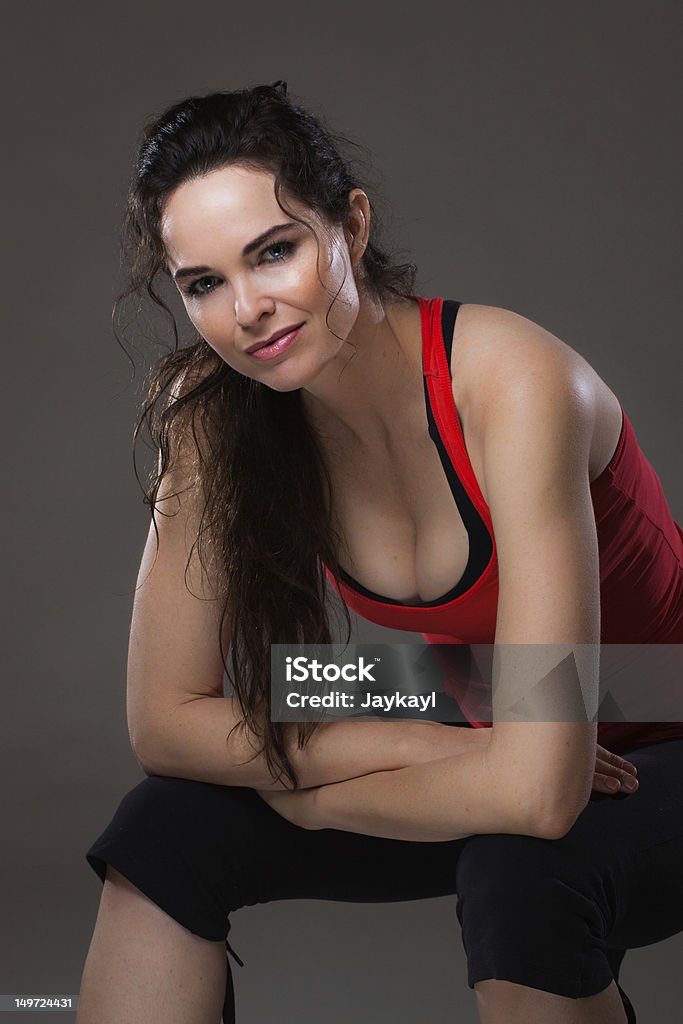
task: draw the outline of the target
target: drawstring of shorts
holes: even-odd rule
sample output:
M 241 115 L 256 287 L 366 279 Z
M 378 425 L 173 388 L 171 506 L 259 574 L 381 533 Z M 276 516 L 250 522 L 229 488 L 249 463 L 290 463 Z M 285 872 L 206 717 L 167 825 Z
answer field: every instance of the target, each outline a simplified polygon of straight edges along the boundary
M 244 963 L 238 955 L 232 948 L 229 943 L 226 937 L 225 942 L 227 953 L 231 954 L 238 964 L 243 967 Z
M 235 1011 L 234 990 L 232 982 L 232 975 L 229 960 L 230 954 L 242 968 L 245 964 L 238 955 L 232 948 L 226 936 L 225 942 L 227 963 L 226 978 L 226 984 L 222 1014 L 222 1024 L 235 1024 Z

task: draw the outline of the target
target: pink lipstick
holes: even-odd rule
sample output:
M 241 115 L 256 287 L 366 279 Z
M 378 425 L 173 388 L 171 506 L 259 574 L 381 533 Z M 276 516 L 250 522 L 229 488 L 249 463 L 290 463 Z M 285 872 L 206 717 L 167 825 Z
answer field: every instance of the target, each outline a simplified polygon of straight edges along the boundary
M 271 343 L 261 347 L 248 354 L 253 358 L 263 361 L 277 357 L 288 348 L 290 347 L 299 335 L 303 324 L 290 332 L 279 337 Z

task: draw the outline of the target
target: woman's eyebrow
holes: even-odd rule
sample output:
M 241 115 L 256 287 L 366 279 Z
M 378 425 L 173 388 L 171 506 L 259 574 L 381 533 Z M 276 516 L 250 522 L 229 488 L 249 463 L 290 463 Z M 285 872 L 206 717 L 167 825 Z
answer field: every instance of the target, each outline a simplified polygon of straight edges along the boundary
M 250 242 L 246 244 L 242 250 L 242 258 L 246 257 L 252 252 L 266 242 L 274 235 L 280 231 L 291 227 L 293 222 L 289 222 L 272 226 Z M 201 266 L 178 268 L 173 275 L 175 281 L 198 274 L 209 272 L 211 268 L 207 266 Z

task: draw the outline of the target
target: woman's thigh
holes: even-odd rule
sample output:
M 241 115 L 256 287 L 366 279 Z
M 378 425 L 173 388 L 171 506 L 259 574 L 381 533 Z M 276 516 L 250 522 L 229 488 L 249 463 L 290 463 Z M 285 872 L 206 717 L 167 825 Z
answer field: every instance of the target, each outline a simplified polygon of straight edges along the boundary
M 594 793 L 572 829 L 558 841 L 509 834 L 481 835 L 469 838 L 457 861 L 456 908 L 468 961 L 468 984 L 491 978 L 500 978 L 574 998 L 593 995 L 607 986 L 618 969 L 619 951 L 656 942 L 683 931 L 683 741 L 676 739 L 629 752 L 628 757 L 637 767 L 641 786 L 635 794 L 612 796 Z
M 457 862 L 458 917 L 468 913 L 472 932 L 486 933 L 485 940 L 498 931 L 502 942 L 514 940 L 514 930 L 521 930 L 516 940 L 538 945 L 545 933 L 550 940 L 566 920 L 565 938 L 569 938 L 572 917 L 576 918 L 576 936 L 590 934 L 592 942 L 604 948 L 625 949 L 661 941 L 683 930 L 683 739 L 665 741 L 627 752 L 628 759 L 637 767 L 640 785 L 636 793 L 611 795 L 594 792 L 571 830 L 559 840 L 543 840 L 514 835 L 481 835 L 470 838 Z
M 594 794 L 573 828 L 562 841 L 570 852 L 581 847 L 590 852 L 603 867 L 603 879 L 614 902 L 614 913 L 610 915 L 607 943 L 610 948 L 633 948 L 652 944 L 683 931 L 683 738 L 663 741 L 628 752 L 624 755 L 637 766 L 640 785 L 635 793 L 618 795 Z
M 306 830 L 286 821 L 250 788 L 223 786 L 155 775 L 147 777 L 123 797 L 109 825 L 86 852 L 87 861 L 103 881 L 109 863 L 187 929 L 210 940 L 225 938 L 229 929 L 228 915 L 240 907 L 279 900 L 304 898 L 358 902 L 377 902 L 411 900 L 455 893 L 456 860 L 467 839 L 424 843 L 385 839 L 332 829 Z

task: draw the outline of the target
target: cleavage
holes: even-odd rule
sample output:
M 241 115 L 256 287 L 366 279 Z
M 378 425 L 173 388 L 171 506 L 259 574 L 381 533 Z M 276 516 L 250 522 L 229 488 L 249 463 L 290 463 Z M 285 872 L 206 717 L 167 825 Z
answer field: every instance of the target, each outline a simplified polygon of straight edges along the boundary
M 469 538 L 436 448 L 429 435 L 426 418 L 423 427 L 406 432 L 400 455 L 386 451 L 372 453 L 355 447 L 330 469 L 337 523 L 343 545 L 338 557 L 343 569 L 358 583 L 377 594 L 407 604 L 435 601 L 454 588 L 465 572 L 469 554 Z

